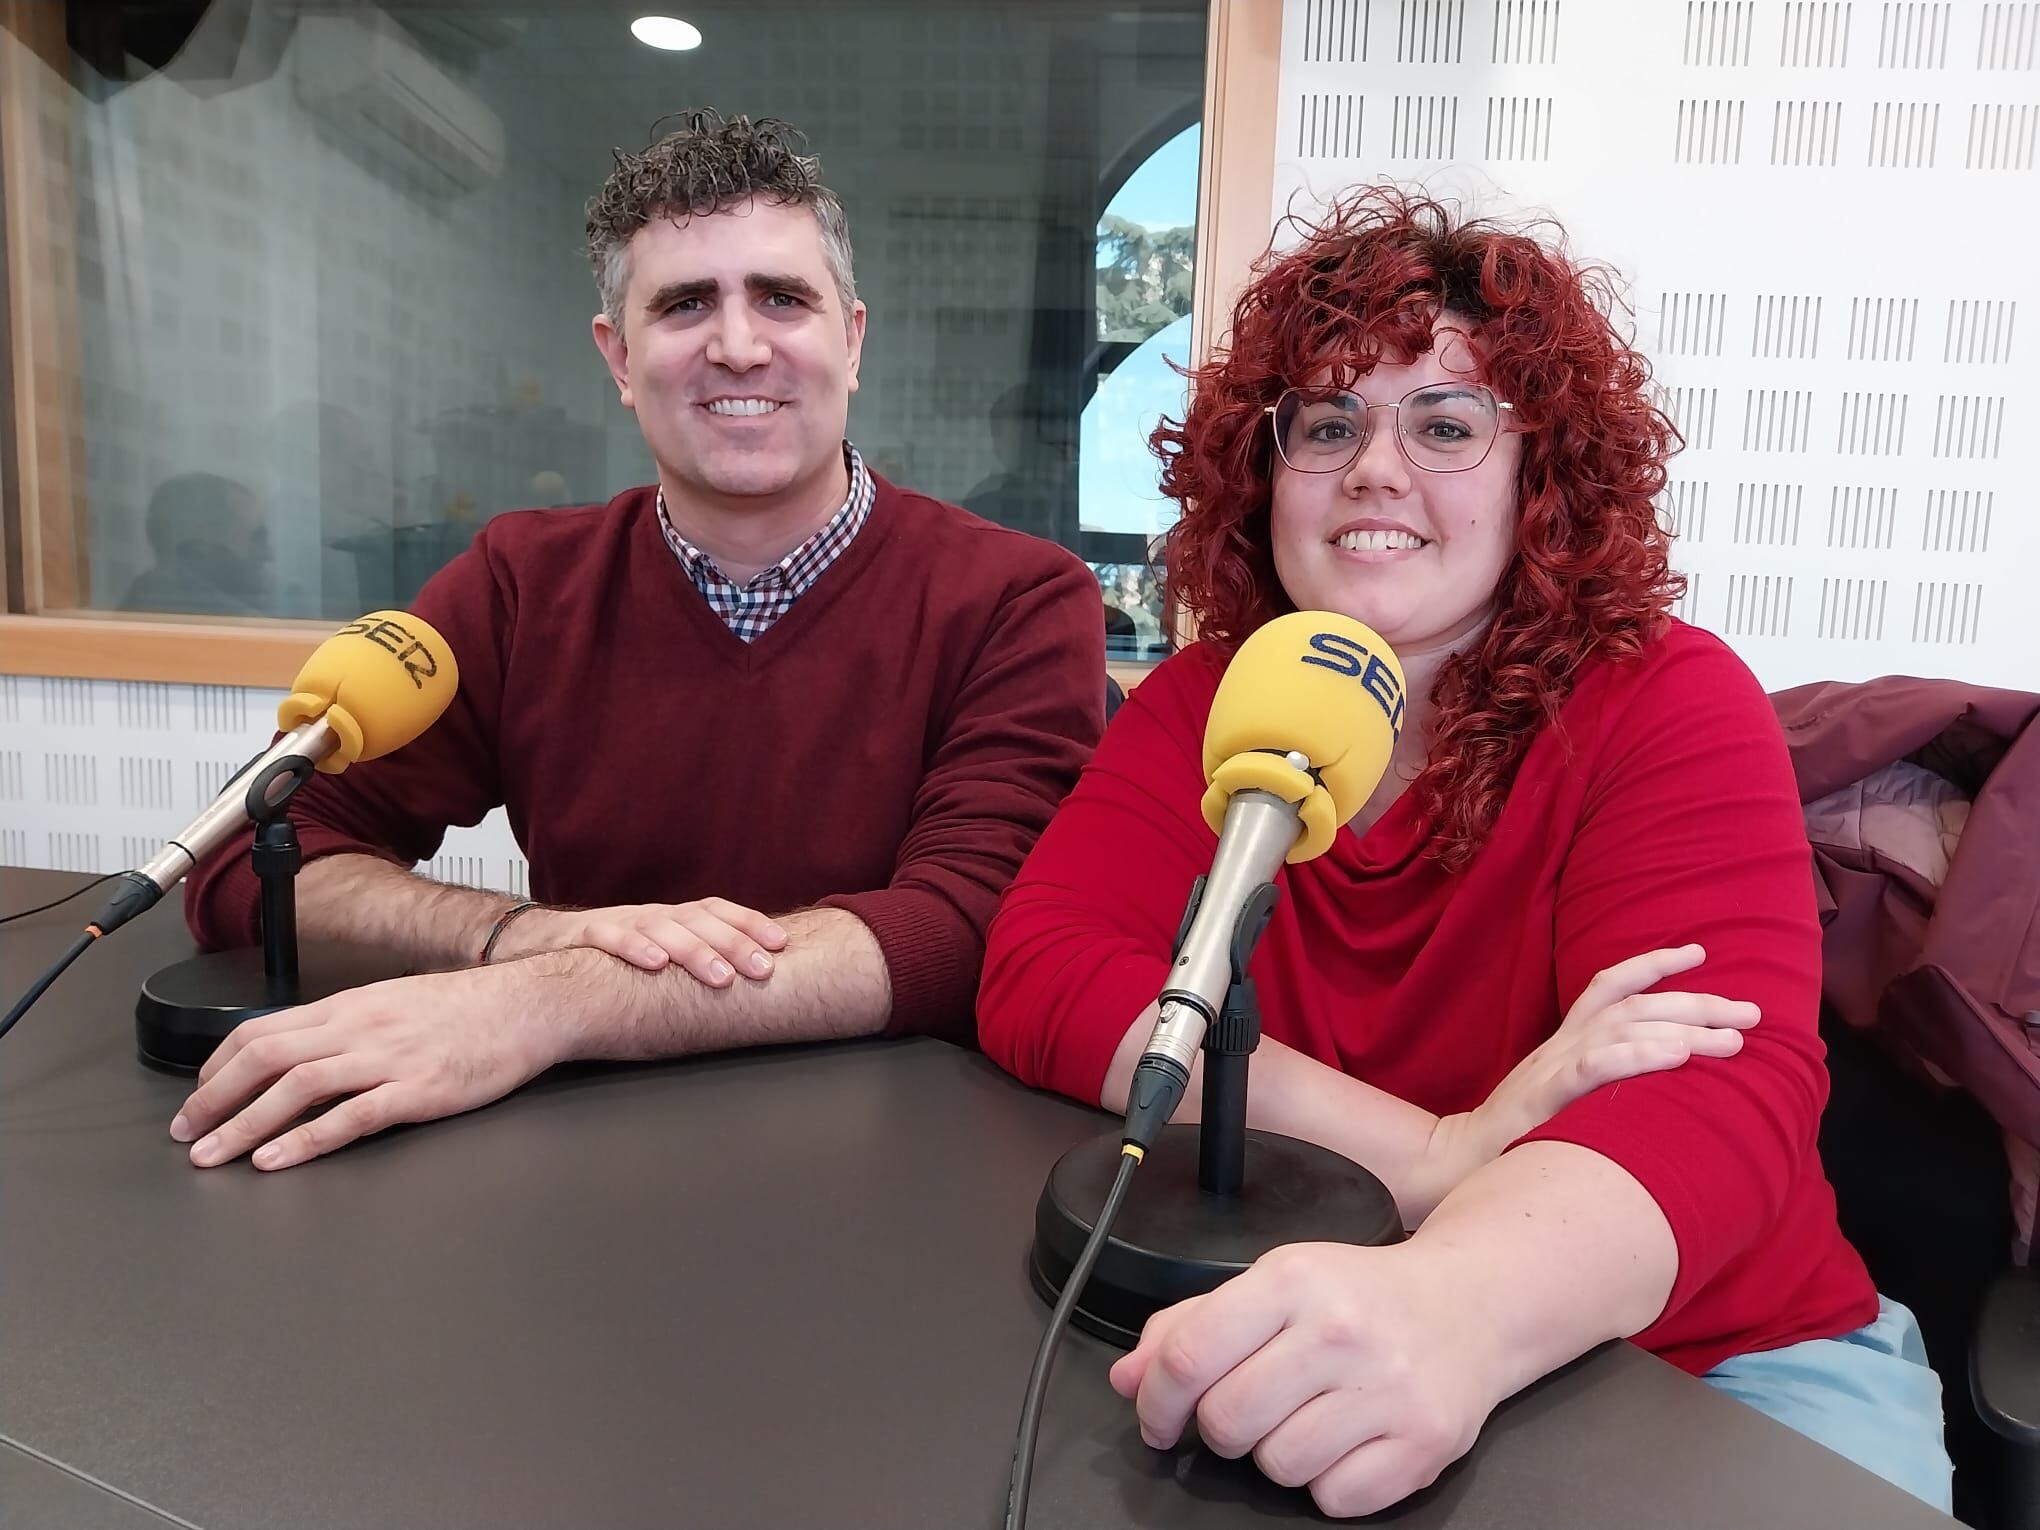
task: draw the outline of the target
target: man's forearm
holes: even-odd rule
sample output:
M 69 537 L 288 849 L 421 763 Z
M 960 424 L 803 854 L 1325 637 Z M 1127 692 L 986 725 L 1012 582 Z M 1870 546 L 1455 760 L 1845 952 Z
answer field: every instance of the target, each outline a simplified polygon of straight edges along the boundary
M 788 937 L 769 978 L 759 981 L 740 978 L 724 989 L 711 988 L 677 967 L 650 974 L 589 948 L 549 953 L 514 964 L 529 970 L 538 983 L 533 1001 L 546 1005 L 564 1027 L 561 1060 L 644 1060 L 741 1047 L 873 1035 L 883 1029 L 891 1013 L 890 981 L 882 952 L 869 927 L 841 909 L 800 910 L 776 919 Z
M 1677 1242 L 1661 1209 L 1634 1177 L 1607 1157 L 1575 1144 L 1539 1140 L 1513 1149 L 1475 1172 L 1445 1198 L 1412 1238 L 1412 1250 L 1421 1250 L 1444 1288 L 1460 1292 L 1468 1321 L 1489 1325 L 1506 1397 L 1606 1340 L 1634 1335 L 1658 1319 L 1678 1274 Z
M 445 969 L 473 965 L 490 926 L 515 900 L 504 894 L 439 884 L 373 855 L 337 854 L 309 861 L 298 874 L 296 891 L 299 932 L 302 938 L 370 944 L 401 952 L 421 970 Z

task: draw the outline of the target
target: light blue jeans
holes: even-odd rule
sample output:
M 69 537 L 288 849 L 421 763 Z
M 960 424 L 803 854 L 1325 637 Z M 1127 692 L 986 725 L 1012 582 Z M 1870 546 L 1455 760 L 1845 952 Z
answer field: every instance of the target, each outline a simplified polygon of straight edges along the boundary
M 1878 1317 L 1867 1326 L 1838 1338 L 1806 1341 L 1775 1350 L 1732 1357 L 1701 1379 L 1944 1511 L 1951 1509 L 1952 1467 L 1944 1447 L 1940 1379 L 1928 1364 L 1918 1324 L 1907 1307 L 1880 1296 Z

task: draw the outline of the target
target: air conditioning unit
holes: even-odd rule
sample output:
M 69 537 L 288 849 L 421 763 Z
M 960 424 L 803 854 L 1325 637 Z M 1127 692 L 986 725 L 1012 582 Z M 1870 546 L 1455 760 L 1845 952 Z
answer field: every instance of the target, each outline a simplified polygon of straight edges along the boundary
M 371 159 L 436 185 L 469 190 L 499 175 L 505 166 L 503 123 L 490 106 L 421 50 L 399 25 L 377 9 L 350 14 L 300 16 L 292 45 L 294 86 L 300 104 L 342 142 Z

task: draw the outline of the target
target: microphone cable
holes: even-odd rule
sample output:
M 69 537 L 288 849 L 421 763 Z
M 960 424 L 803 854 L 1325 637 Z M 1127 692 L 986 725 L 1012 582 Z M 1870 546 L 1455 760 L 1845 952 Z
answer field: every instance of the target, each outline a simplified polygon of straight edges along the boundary
M 98 938 L 99 931 L 89 928 L 0 1020 L 0 1037 L 4 1035 L 53 982 Z M 123 874 L 116 872 L 101 875 L 75 889 L 70 893 L 46 903 L 0 917 L 0 925 L 11 923 L 58 907 Z
M 98 940 L 157 904 L 165 891 L 143 871 L 129 870 L 99 876 L 60 899 L 0 919 L 0 924 L 52 909 L 110 880 L 122 883 L 77 939 L 0 1020 L 2 1038 L 64 971 Z M 247 816 L 260 823 L 262 812 L 279 810 L 312 773 L 313 763 L 303 755 L 285 753 L 251 777 L 245 791 Z M 228 780 L 216 802 L 223 800 L 276 745 L 259 752 Z M 180 840 L 166 842 L 186 858 L 186 869 L 198 859 Z M 272 788 L 285 780 L 289 783 L 279 795 L 271 797 Z M 174 880 L 181 880 L 185 869 L 179 869 Z
M 12 917 L 21 917 L 55 907 L 78 894 L 111 880 L 122 884 L 67 950 L 56 960 L 0 1020 L 0 1038 L 4 1036 L 28 1010 L 83 953 L 106 934 L 153 905 L 163 896 L 160 890 L 144 876 L 133 870 L 100 877 L 68 896 Z
M 0 1038 L 10 1029 L 73 962 L 104 933 L 95 925 L 90 925 L 65 952 L 30 988 L 0 1021 Z
M 102 874 L 61 897 L 37 906 L 0 916 L 0 925 L 11 923 L 56 908 L 81 896 L 98 886 L 123 874 L 122 872 Z
M 1123 1143 L 1121 1161 L 1094 1228 L 1070 1273 L 1046 1327 L 1030 1375 L 1018 1429 L 1005 1523 L 1006 1530 L 1024 1530 L 1039 1426 L 1049 1374 L 1072 1313 L 1107 1240 L 1126 1195 L 1134 1170 L 1144 1158 L 1145 1149 L 1135 1142 Z

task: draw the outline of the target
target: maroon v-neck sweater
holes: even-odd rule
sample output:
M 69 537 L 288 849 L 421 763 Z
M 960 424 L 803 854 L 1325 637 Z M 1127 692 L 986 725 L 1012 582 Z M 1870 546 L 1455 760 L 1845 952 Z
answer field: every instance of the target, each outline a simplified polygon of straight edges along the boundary
M 712 612 L 660 535 L 651 488 L 628 491 L 605 506 L 502 514 L 422 590 L 414 609 L 443 633 L 459 663 L 459 695 L 441 722 L 400 752 L 309 783 L 292 809 L 308 859 L 341 852 L 379 853 L 407 865 L 431 858 L 449 825 L 472 825 L 501 803 L 529 862 L 532 898 L 583 906 L 720 896 L 775 914 L 814 904 L 846 909 L 874 931 L 891 974 L 893 1032 L 931 1032 L 968 1040 L 985 928 L 1003 891 L 1101 734 L 1105 659 L 1096 580 L 1069 552 L 879 480 L 872 516 L 849 548 L 767 633 L 745 644 Z M 244 839 L 193 873 L 185 902 L 193 934 L 209 948 L 255 941 L 257 893 Z

